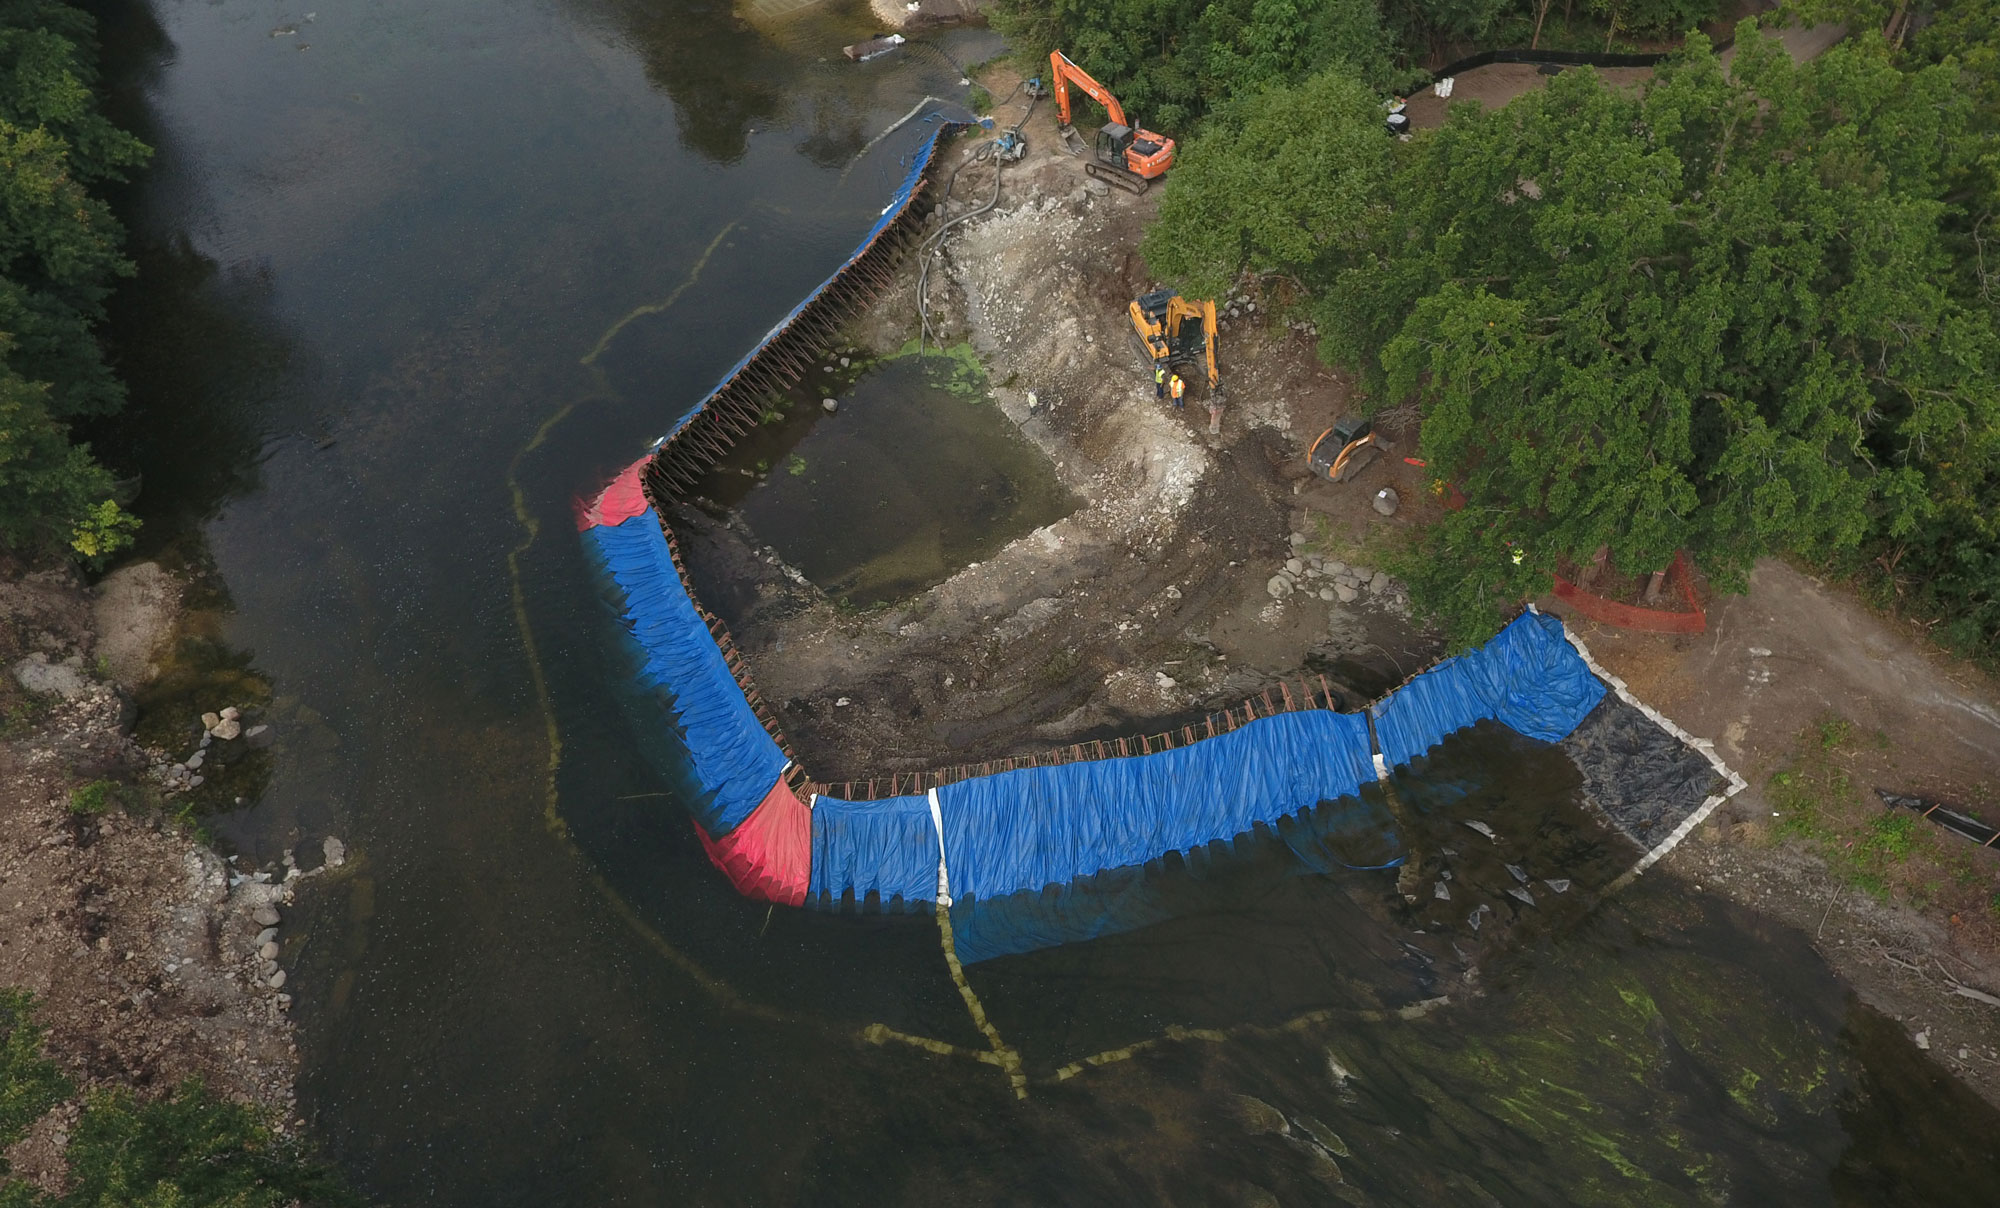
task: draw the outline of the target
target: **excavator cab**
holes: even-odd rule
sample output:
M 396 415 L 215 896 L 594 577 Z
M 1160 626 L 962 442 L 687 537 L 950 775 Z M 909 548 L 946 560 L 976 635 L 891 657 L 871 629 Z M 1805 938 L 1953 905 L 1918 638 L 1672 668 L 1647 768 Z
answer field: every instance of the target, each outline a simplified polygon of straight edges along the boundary
M 1129 122 L 1117 98 L 1059 51 L 1050 54 L 1051 70 L 1060 126 L 1067 132 L 1072 124 L 1070 89 L 1076 87 L 1104 107 L 1110 121 L 1098 131 L 1093 158 L 1084 165 L 1087 174 L 1135 194 L 1142 194 L 1173 165 L 1177 145 L 1172 139 Z
M 1193 378 L 1203 367 L 1211 394 L 1220 394 L 1221 387 L 1216 357 L 1217 321 L 1214 300 L 1192 302 L 1165 288 L 1142 296 L 1130 304 L 1127 310 L 1144 353 L 1154 368 L 1182 374 L 1184 378 Z
M 1172 165 L 1175 149 L 1174 141 L 1158 134 L 1117 123 L 1108 123 L 1097 132 L 1096 163 L 1086 167 L 1106 166 L 1114 170 L 1115 176 L 1105 178 L 1123 184 L 1135 176 L 1143 182 L 1135 191 L 1143 193 L 1152 180 L 1163 174 Z

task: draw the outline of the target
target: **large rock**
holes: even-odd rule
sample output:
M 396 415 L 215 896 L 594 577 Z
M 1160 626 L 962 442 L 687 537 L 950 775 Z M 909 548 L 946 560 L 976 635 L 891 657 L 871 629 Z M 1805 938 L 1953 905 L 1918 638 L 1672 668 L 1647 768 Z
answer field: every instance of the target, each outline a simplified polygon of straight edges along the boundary
M 173 579 L 155 562 L 141 562 L 112 571 L 98 585 L 92 612 L 97 635 L 95 650 L 115 682 L 131 692 L 152 678 L 154 656 L 172 632 L 180 602 Z
M 91 691 L 90 679 L 84 671 L 80 656 L 73 656 L 60 662 L 51 663 L 43 652 L 34 652 L 14 665 L 13 675 L 23 688 L 34 693 L 56 695 L 68 700 L 81 699 Z
M 1358 597 L 1357 589 L 1344 583 L 1336 584 L 1335 591 L 1338 601 L 1342 603 L 1351 603 Z
M 183 866 L 185 895 L 188 900 L 208 906 L 220 905 L 227 898 L 229 890 L 227 865 L 212 850 L 205 848 L 191 848 L 183 854 Z
M 1292 592 L 1293 586 L 1290 580 L 1282 575 L 1273 576 L 1267 583 L 1267 591 L 1273 599 L 1281 600 Z

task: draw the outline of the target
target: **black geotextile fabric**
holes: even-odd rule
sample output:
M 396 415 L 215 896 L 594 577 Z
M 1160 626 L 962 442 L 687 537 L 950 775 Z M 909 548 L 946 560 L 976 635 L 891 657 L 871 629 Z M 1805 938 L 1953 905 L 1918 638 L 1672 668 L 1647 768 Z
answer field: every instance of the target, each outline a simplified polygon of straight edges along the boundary
M 1582 773 L 1585 790 L 1592 802 L 1645 852 L 1662 841 L 1710 796 L 1721 791 L 1724 781 L 1706 757 L 1614 694 L 1608 694 L 1560 745 Z

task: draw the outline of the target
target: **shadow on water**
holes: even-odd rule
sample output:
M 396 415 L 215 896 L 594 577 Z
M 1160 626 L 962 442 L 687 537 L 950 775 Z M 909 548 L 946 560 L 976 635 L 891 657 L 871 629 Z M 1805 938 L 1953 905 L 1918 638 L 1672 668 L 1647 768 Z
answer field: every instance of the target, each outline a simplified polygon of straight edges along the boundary
M 131 251 L 139 273 L 112 301 L 106 335 L 129 389 L 128 410 L 91 433 L 94 449 L 120 474 L 140 476 L 144 484 L 134 507 L 144 524 L 140 553 L 157 553 L 163 545 L 188 536 L 230 501 L 257 490 L 267 443 L 266 426 L 289 410 L 278 400 L 295 380 L 295 345 L 266 320 L 270 281 L 254 277 L 227 278 L 212 259 L 198 253 L 184 236 L 140 237 Z M 299 432 L 298 436 L 325 441 L 325 435 Z
M 976 359 L 902 356 L 867 371 L 841 396 L 838 414 L 827 415 L 816 400 L 795 392 L 708 477 L 704 492 L 721 504 L 735 504 L 756 534 L 822 589 L 853 606 L 864 607 L 913 595 L 1074 509 L 1076 501 L 1059 483 L 1052 467 L 995 405 Z

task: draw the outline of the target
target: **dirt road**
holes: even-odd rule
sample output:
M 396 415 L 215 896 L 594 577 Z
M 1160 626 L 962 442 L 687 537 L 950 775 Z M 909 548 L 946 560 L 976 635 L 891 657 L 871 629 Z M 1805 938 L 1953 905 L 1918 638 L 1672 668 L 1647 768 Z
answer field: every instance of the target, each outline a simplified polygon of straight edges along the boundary
M 1553 75 L 1536 64 L 1500 63 L 1466 72 L 1454 77 L 1451 98 L 1439 98 L 1430 87 L 1407 99 L 1407 112 L 1414 128 L 1432 128 L 1442 125 L 1450 105 L 1476 103 L 1488 108 L 1504 105 L 1527 92 L 1545 88 Z M 1818 56 L 1846 36 L 1845 26 L 1828 24 L 1805 27 L 1785 27 L 1777 30 L 1777 37 L 1796 63 Z M 1636 89 L 1652 78 L 1653 69 L 1649 67 L 1629 68 L 1595 68 L 1598 75 L 1611 87 Z M 1720 57 L 1726 66 L 1734 60 L 1736 47 L 1725 48 Z

